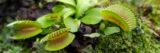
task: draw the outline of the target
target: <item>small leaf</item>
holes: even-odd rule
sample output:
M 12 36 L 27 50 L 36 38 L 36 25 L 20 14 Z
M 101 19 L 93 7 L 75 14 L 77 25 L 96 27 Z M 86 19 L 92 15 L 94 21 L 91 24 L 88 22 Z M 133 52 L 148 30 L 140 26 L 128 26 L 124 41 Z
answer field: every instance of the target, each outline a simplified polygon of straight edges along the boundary
M 67 28 L 71 28 L 71 30 L 69 31 L 73 32 L 77 32 L 80 25 L 80 21 L 72 18 L 70 17 L 64 19 L 64 23 Z
M 9 24 L 8 23 L 8 27 L 10 27 L 18 29 L 18 32 L 16 33 L 15 34 L 13 37 L 10 38 L 15 39 L 26 39 L 34 36 L 37 35 L 42 32 L 41 28 L 41 24 L 37 22 L 33 21 L 25 20 L 23 21 L 16 21 Z
M 105 35 L 109 35 L 120 32 L 120 28 L 118 27 L 107 27 L 104 31 Z
M 93 38 L 99 37 L 101 35 L 98 33 L 93 33 L 89 34 L 85 34 L 84 36 L 88 37 Z
M 101 21 L 102 17 L 100 13 L 100 11 L 103 9 L 99 8 L 94 8 L 90 10 L 86 13 L 86 17 L 85 15 L 81 20 L 83 23 L 88 24 L 97 24 Z
M 46 28 L 59 21 L 60 17 L 59 18 L 59 14 L 47 14 L 41 17 L 36 20 L 37 22 L 41 23 L 42 27 L 42 28 Z
M 57 1 L 67 4 L 74 6 L 76 5 L 74 0 L 57 0 Z
M 76 9 L 77 10 L 76 13 L 76 18 L 78 18 L 83 15 L 86 10 L 88 10 L 89 7 L 91 7 L 90 1 L 88 0 L 77 0 L 77 4 Z
M 105 23 L 102 22 L 99 27 L 99 30 L 103 31 L 105 28 Z

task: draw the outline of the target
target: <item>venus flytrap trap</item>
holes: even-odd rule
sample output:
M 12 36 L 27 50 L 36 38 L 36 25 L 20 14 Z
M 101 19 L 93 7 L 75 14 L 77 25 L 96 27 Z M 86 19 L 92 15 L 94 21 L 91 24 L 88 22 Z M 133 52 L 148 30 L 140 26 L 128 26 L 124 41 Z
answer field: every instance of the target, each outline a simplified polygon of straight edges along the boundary
M 115 23 L 121 27 L 124 31 L 130 31 L 136 27 L 136 19 L 133 13 L 127 8 L 121 5 L 115 4 L 117 5 L 112 5 L 108 7 L 104 10 L 101 11 L 101 14 L 104 18 L 104 20 L 110 21 Z
M 37 35 L 42 32 L 41 28 L 41 24 L 37 22 L 33 21 L 25 20 L 21 21 L 16 21 L 9 24 L 8 23 L 8 27 L 14 28 L 18 29 L 18 32 L 12 37 L 10 38 L 15 39 L 26 39 Z
M 70 44 L 72 44 L 70 43 L 74 40 L 75 36 L 74 34 L 70 33 L 69 32 L 70 29 L 68 28 L 65 28 L 61 29 L 52 33 L 51 33 L 47 35 L 43 38 L 41 39 L 41 43 L 45 42 L 46 40 L 47 42 L 47 43 L 45 47 L 46 50 L 51 51 L 55 51 L 60 50 L 66 47 Z

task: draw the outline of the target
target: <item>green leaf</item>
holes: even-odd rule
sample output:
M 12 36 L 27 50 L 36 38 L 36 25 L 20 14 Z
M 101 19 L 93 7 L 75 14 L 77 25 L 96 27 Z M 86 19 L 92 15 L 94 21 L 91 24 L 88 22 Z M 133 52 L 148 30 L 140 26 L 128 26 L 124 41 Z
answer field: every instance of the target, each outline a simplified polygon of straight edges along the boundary
M 120 28 L 118 27 L 107 27 L 104 31 L 105 35 L 109 35 L 120 32 Z
M 98 33 L 93 33 L 89 34 L 85 34 L 84 36 L 88 37 L 93 38 L 99 37 L 101 35 Z
M 46 28 L 59 21 L 60 17 L 59 18 L 59 14 L 47 14 L 41 17 L 36 20 L 37 22 L 41 23 L 42 27 L 42 28 Z
M 64 19 L 64 23 L 67 28 L 71 28 L 71 30 L 69 31 L 73 32 L 77 32 L 80 25 L 80 21 L 72 18 L 70 17 Z
M 91 7 L 91 3 L 90 5 L 89 0 L 77 0 L 76 13 L 76 18 L 78 18 L 83 15 L 86 10 L 88 10 L 89 7 Z
M 75 1 L 73 0 L 57 0 L 57 1 L 67 4 L 74 6 L 76 6 Z
M 102 15 L 101 17 L 100 11 L 103 9 L 99 8 L 94 8 L 90 10 L 86 13 L 86 17 L 85 15 L 81 20 L 83 23 L 88 24 L 98 24 L 102 19 Z M 89 21 L 88 22 L 88 20 L 89 20 Z

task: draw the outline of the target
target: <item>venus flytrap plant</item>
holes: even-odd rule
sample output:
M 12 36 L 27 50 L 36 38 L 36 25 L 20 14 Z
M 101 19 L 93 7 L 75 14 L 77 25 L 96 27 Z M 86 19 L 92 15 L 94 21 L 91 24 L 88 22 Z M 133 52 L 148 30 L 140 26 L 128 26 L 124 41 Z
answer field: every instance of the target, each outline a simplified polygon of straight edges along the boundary
M 41 39 L 41 43 L 45 42 L 46 40 L 47 42 L 47 43 L 45 47 L 46 50 L 51 51 L 55 51 L 60 50 L 64 48 L 70 44 L 72 44 L 70 43 L 74 40 L 75 36 L 74 34 L 70 33 L 69 32 L 70 29 L 68 28 L 65 28 L 61 29 L 49 34 L 43 38 Z
M 47 42 L 46 46 L 45 44 L 45 49 L 49 51 L 55 51 L 60 50 L 68 46 L 74 40 L 75 36 L 74 34 L 70 33 L 71 32 L 77 32 L 79 27 L 81 23 L 81 22 L 87 25 L 94 25 L 100 23 L 102 19 L 103 16 L 104 18 L 104 20 L 110 21 L 117 24 L 118 25 L 125 31 L 130 31 L 136 27 L 136 22 L 134 14 L 127 8 L 124 7 L 120 5 L 112 5 L 106 8 L 107 9 L 98 8 L 94 8 L 94 4 L 95 6 L 98 2 L 98 0 L 56 0 L 56 1 L 71 5 L 72 6 L 64 5 L 57 5 L 52 8 L 53 13 L 49 14 L 47 14 L 39 18 L 35 21 L 17 21 L 10 24 L 7 26 L 11 26 L 15 28 L 19 29 L 18 33 L 12 37 L 15 39 L 26 39 L 34 36 L 37 35 L 42 32 L 41 28 L 48 29 L 46 28 L 51 29 L 48 27 L 51 27 L 54 23 L 59 22 L 65 26 L 66 28 L 61 29 L 53 32 L 47 35 L 43 38 L 41 39 L 40 43 L 44 43 Z M 117 27 L 106 27 L 105 23 L 101 23 L 100 26 L 100 30 L 103 31 L 104 31 L 105 35 L 109 35 L 111 34 L 120 32 L 120 29 Z M 84 36 L 88 37 L 93 38 L 99 37 L 101 35 L 98 33 L 93 33 L 89 34 L 85 34 Z M 43 33 L 46 34 L 46 32 Z
M 6 26 L 13 28 L 18 29 L 18 32 L 16 33 L 15 34 L 13 37 L 10 38 L 14 39 L 25 39 L 30 38 L 37 35 L 42 32 L 41 28 L 41 24 L 37 22 L 33 21 L 25 20 L 21 21 L 16 21 L 9 24 Z

